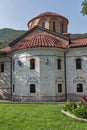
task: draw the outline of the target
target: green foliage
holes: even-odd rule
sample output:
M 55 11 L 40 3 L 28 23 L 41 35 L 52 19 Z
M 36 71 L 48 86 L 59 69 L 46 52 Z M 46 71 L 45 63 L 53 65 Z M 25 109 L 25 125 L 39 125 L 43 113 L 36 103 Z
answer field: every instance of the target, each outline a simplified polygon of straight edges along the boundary
M 74 108 L 73 113 L 74 115 L 81 118 L 86 118 L 87 120 L 87 109 L 83 107 L 79 107 L 75 109 Z
M 4 47 L 8 46 L 8 44 L 20 36 L 26 32 L 27 31 L 22 30 L 18 30 L 3 28 L 5 29 L 0 29 L 0 42 L 3 44 L 0 44 L 0 48 L 4 48 Z
M 83 101 L 81 101 L 78 103 L 78 107 L 82 107 L 87 108 L 87 102 Z
M 73 102 L 69 102 L 65 104 L 67 105 L 64 106 L 64 110 L 72 112 L 73 110 L 73 109 L 77 108 L 77 105 Z
M 81 5 L 82 5 L 82 9 L 81 12 L 83 15 L 87 15 L 87 0 L 84 0 Z
M 70 34 L 70 37 L 73 38 L 80 38 L 87 37 L 87 33 L 83 33 L 85 34 Z
M 86 118 L 87 120 L 87 104 L 85 102 L 81 101 L 76 104 L 73 102 L 69 102 L 65 104 L 64 109 L 65 110 L 69 112 L 70 112 L 76 116 L 80 118 Z
M 82 101 L 78 102 L 78 107 L 84 107 L 84 103 L 85 102 Z

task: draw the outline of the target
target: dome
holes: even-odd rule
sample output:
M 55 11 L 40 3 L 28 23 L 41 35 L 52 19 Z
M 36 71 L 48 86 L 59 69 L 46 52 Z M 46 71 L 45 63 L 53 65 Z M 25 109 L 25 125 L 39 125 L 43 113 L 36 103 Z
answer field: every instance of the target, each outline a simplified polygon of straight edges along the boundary
M 33 27 L 37 25 L 50 30 L 55 32 L 62 33 L 66 33 L 67 32 L 67 28 L 68 22 L 67 18 L 64 17 L 56 13 L 50 12 L 46 12 L 42 13 L 30 20 L 27 25 L 28 25 L 28 30 L 32 29 Z
M 66 18 L 65 17 L 53 12 L 45 12 L 43 13 L 42 13 L 38 15 L 29 21 L 28 24 L 32 21 L 38 18 L 45 17 L 45 16 L 49 16 L 60 17 L 66 20 L 68 24 L 68 19 Z
M 51 47 L 62 48 L 66 48 L 66 44 L 63 43 L 57 39 L 47 34 L 39 33 L 41 34 L 34 34 L 29 36 L 28 40 L 21 40 L 21 41 L 17 47 L 12 49 L 14 50 L 13 51 L 24 49 L 30 48 L 45 47 Z

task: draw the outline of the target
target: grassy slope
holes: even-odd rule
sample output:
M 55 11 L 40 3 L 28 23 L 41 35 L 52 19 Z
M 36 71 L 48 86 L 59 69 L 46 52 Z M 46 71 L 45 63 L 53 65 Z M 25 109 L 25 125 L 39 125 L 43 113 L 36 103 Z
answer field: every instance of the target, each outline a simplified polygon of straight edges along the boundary
M 0 130 L 87 130 L 87 123 L 84 123 L 71 118 L 64 115 L 60 112 L 60 111 L 63 105 L 57 104 L 0 104 Z
M 76 38 L 87 37 L 87 33 L 83 33 L 85 34 L 70 34 L 71 39 L 72 38 Z
M 1 45 L 1 48 L 8 46 L 8 44 L 20 36 L 26 32 L 27 31 L 21 30 L 17 30 L 5 28 L 4 29 L 0 29 L 0 42 L 4 43 Z

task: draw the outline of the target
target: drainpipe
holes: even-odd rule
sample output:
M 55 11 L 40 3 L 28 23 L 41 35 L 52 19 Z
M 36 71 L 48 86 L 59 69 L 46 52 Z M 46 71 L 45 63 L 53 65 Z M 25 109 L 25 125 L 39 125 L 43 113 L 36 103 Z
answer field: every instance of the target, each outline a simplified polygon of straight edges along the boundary
M 64 71 L 65 83 L 65 101 L 67 101 L 67 80 L 66 67 L 66 55 L 70 50 L 68 46 L 68 51 L 67 49 L 64 53 Z M 69 38 L 69 42 L 68 40 L 69 44 L 70 46 L 71 40 L 69 36 Z
M 66 68 L 66 54 L 67 54 L 69 50 L 68 50 L 64 52 L 64 71 L 65 83 L 65 101 L 67 101 L 67 81 Z

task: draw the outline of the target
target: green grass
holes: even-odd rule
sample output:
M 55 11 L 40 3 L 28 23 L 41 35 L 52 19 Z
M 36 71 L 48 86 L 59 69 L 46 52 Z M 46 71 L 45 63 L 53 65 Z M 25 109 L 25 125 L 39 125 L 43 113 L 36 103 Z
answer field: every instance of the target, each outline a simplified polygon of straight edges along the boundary
M 87 123 L 78 121 L 69 117 L 68 117 L 62 113 L 60 111 L 63 106 L 63 104 L 2 104 L 4 103 L 0 104 L 0 130 L 87 130 Z

